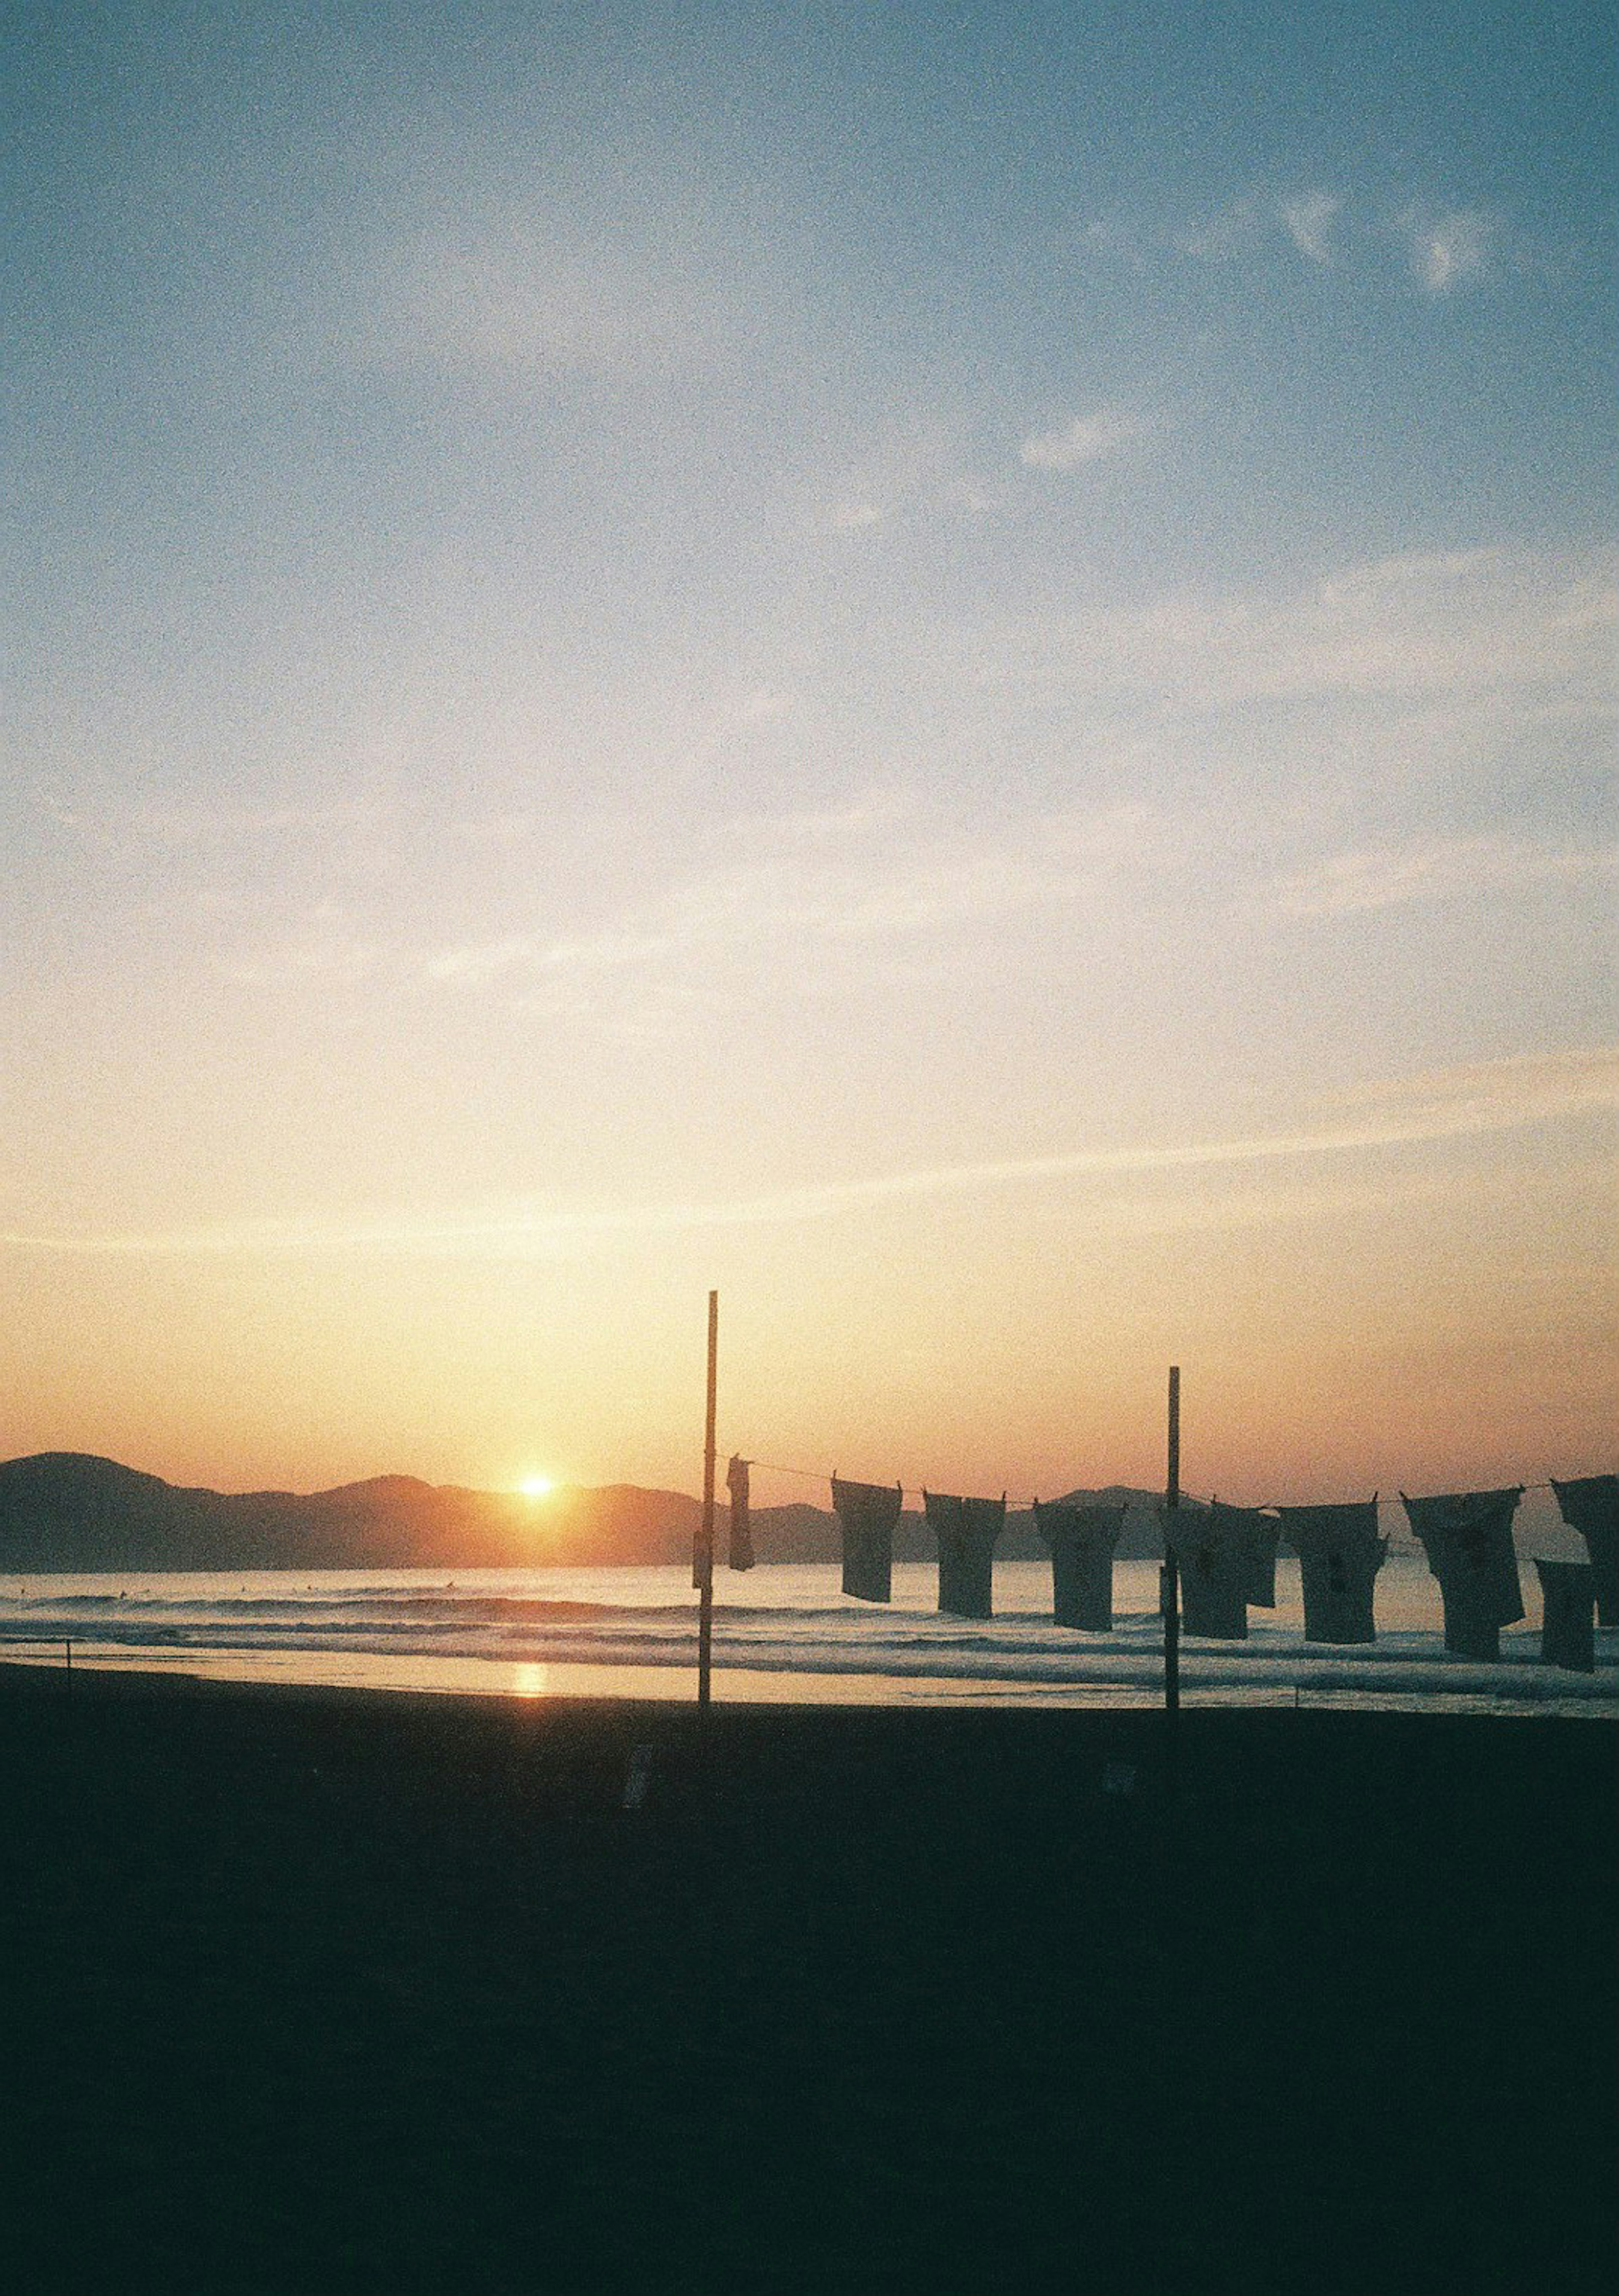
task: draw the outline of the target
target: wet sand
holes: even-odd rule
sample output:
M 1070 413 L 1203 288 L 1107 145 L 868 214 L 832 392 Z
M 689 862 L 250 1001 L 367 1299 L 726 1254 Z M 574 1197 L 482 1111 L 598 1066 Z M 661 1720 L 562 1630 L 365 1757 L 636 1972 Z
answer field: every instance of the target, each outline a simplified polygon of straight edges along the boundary
M 2 1670 L 5 2135 L 0 2254 L 19 2292 L 617 2296 L 1074 2292 L 1074 2296 L 1588 2294 L 1618 2285 L 1619 1731 L 1609 1722 L 1188 1710 L 1173 1793 L 1162 1717 L 1137 1712 L 716 1708 L 706 1731 L 691 1708 L 281 1691 L 11 1669 Z M 632 1757 L 651 1747 L 645 1802 L 624 1808 Z

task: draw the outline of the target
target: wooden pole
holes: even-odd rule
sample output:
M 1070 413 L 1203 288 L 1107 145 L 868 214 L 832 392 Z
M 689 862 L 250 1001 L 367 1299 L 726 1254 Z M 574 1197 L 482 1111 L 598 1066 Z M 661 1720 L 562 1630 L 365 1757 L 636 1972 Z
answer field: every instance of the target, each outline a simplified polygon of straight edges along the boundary
M 711 1701 L 717 1357 L 718 1292 L 711 1290 L 708 1300 L 707 1403 L 704 1468 L 703 1513 L 698 1555 L 699 1605 L 699 1706 L 707 1710 Z
M 1161 1571 L 1160 1587 L 1164 1635 L 1165 1704 L 1167 1714 L 1177 1717 L 1180 1709 L 1178 1565 L 1173 1538 L 1180 1501 L 1180 1373 L 1178 1365 L 1168 1370 L 1167 1467 L 1165 1501 L 1165 1558 Z

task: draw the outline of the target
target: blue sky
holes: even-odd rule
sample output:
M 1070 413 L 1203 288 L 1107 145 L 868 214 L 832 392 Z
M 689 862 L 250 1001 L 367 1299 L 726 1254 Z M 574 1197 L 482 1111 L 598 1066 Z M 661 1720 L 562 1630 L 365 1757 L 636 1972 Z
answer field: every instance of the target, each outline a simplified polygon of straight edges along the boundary
M 1478 1439 L 1588 1447 L 1611 1418 L 1614 761 L 1615 42 L 1606 10 L 1067 7 L 72 9 L 10 11 L 6 122 L 4 844 L 18 899 L 4 1017 L 5 1275 L 25 1402 L 16 1447 L 99 1447 L 224 1480 L 400 1467 L 476 1482 L 531 1467 L 680 1479 L 685 1400 L 665 1365 L 706 1283 L 721 1279 L 781 1377 L 738 1404 L 812 1444 L 878 1425 L 962 1480 L 1055 1476 L 1118 1420 L 1063 1421 L 1085 1370 L 1155 1398 L 1165 1351 L 1200 1354 L 1235 1472 L 1260 1476 L 1275 1424 L 1349 1349 L 1367 1415 L 1409 1394 L 1420 1316 L 1444 1300 L 1420 1439 L 1459 1461 Z M 985 1369 L 984 1349 L 1018 1283 L 1055 1351 Z M 1276 1299 L 1271 1375 L 1232 1348 L 1233 1303 Z M 240 1355 L 230 1396 L 177 1403 L 221 1330 Z M 367 1395 L 341 1420 L 321 1383 Z

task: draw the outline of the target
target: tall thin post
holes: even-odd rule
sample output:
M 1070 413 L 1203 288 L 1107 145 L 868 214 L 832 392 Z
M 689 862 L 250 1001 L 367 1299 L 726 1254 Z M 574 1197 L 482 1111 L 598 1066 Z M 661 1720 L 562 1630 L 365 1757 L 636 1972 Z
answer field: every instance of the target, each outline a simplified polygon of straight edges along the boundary
M 1178 1365 L 1168 1370 L 1167 1466 L 1165 1498 L 1165 1558 L 1159 1578 L 1164 1635 L 1165 1704 L 1167 1715 L 1177 1716 L 1180 1709 L 1178 1564 L 1173 1543 L 1174 1520 L 1180 1505 L 1180 1373 Z
M 708 1300 L 707 1400 L 704 1470 L 703 1513 L 698 1555 L 699 1605 L 699 1706 L 706 1710 L 711 1702 L 711 1689 L 717 1363 L 718 1291 L 710 1291 Z

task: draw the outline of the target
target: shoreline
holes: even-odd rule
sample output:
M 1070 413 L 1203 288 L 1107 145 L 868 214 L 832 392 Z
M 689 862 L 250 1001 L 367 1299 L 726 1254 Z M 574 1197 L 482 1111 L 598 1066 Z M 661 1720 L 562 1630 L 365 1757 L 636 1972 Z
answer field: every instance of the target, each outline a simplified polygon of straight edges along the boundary
M 358 1650 L 117 1644 L 93 1636 L 0 1639 L 0 1672 L 163 1684 L 192 1682 L 393 1698 L 414 1696 L 626 1703 L 643 1708 L 696 1705 L 696 1659 L 630 1661 L 441 1656 Z M 1190 1712 L 1244 1711 L 1435 1714 L 1512 1719 L 1619 1720 L 1619 1694 L 1602 1679 L 1566 1676 L 1520 1659 L 1508 1669 L 1479 1668 L 1461 1660 L 1392 1657 L 1375 1667 L 1353 1657 L 1304 1660 L 1294 1682 L 1263 1675 L 1234 1651 L 1182 1652 L 1182 1703 Z M 1141 1652 L 1131 1661 L 1090 1650 L 1079 1655 L 1098 1670 L 1058 1677 L 857 1669 L 830 1664 L 766 1669 L 732 1660 L 722 1647 L 715 1655 L 715 1704 L 754 1707 L 1139 1712 L 1163 1710 L 1156 1656 Z M 1400 1666 L 1424 1678 L 1402 1683 L 1393 1677 Z

